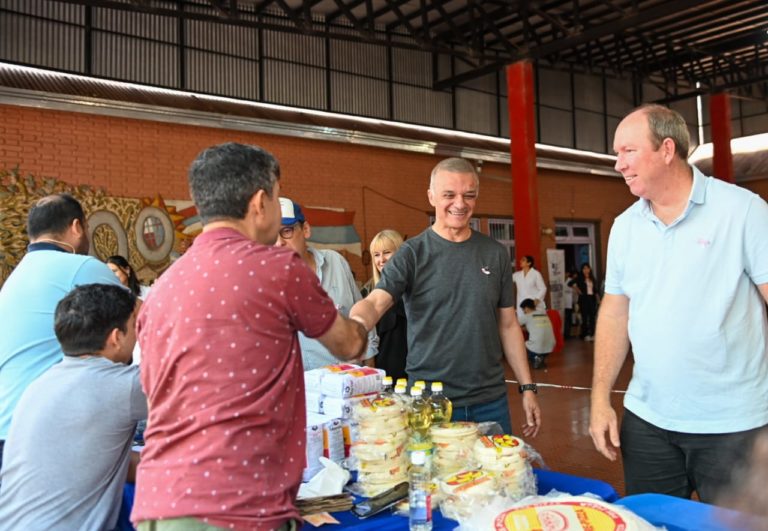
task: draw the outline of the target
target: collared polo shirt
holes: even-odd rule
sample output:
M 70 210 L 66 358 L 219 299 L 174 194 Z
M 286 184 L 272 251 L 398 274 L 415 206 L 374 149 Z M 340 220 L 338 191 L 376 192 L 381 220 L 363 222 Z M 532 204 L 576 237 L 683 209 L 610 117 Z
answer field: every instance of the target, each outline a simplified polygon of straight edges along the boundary
M 687 207 L 680 217 L 667 226 L 654 215 L 648 201 L 640 199 L 616 219 L 609 238 L 606 293 L 626 296 L 629 300 L 628 330 L 635 361 L 634 371 L 625 399 L 625 407 L 652 424 L 668 430 L 691 433 L 726 433 L 746 430 L 768 424 L 768 362 L 765 303 L 756 286 L 768 282 L 768 205 L 757 195 L 747 190 L 704 175 L 694 167 L 692 189 Z
M 337 309 L 343 315 L 347 317 L 352 306 L 362 298 L 356 285 L 349 265 L 342 255 L 335 251 L 326 249 L 317 249 L 309 247 L 309 252 L 313 254 L 316 265 L 316 273 L 323 288 L 334 303 Z M 300 333 L 299 337 L 302 353 L 302 358 L 305 370 L 308 370 L 340 362 L 318 340 L 310 338 Z M 370 359 L 378 354 L 378 336 L 375 328 L 368 333 L 368 345 L 364 359 Z
M 265 246 L 250 240 L 233 229 L 223 228 L 208 231 L 197 237 L 194 245 L 159 278 L 141 309 L 137 325 L 142 351 L 141 380 L 150 405 L 146 442 L 138 472 L 132 521 L 192 517 L 221 528 L 265 531 L 274 529 L 300 516 L 293 504 L 305 465 L 305 407 L 303 374 L 297 330 L 315 338 L 328 332 L 338 314 L 315 275 L 290 249 Z

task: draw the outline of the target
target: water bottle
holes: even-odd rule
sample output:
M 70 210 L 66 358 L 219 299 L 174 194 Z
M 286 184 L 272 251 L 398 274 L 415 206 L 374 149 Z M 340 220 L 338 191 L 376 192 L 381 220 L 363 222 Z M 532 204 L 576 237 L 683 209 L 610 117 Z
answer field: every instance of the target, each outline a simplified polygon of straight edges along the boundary
M 452 413 L 452 402 L 443 393 L 443 383 L 435 381 L 431 385 L 432 394 L 429 399 L 432 407 L 433 419 L 432 423 L 435 425 L 451 421 Z
M 411 467 L 409 473 L 409 531 L 432 531 L 431 481 L 429 468 L 426 465 L 426 453 L 423 451 L 411 451 Z

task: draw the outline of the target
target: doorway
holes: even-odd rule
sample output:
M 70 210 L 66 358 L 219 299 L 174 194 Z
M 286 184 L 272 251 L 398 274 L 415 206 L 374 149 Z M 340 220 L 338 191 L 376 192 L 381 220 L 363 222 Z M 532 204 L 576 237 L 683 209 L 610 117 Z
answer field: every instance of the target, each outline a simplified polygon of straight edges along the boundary
M 591 265 L 596 278 L 600 278 L 599 264 L 596 259 L 595 224 L 582 222 L 557 222 L 555 228 L 556 248 L 564 251 L 565 259 L 565 267 L 566 271 L 580 271 L 581 267 L 585 262 Z

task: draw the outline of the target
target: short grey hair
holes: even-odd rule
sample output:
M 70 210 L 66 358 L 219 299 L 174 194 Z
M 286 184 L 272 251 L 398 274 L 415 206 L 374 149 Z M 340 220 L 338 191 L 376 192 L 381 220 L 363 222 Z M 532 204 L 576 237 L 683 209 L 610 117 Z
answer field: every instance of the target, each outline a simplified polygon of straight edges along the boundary
M 637 109 L 646 115 L 651 136 L 651 141 L 654 146 L 654 149 L 658 149 L 666 138 L 670 138 L 675 144 L 675 152 L 684 162 L 688 159 L 690 144 L 690 134 L 685 121 L 681 114 L 667 107 L 657 104 L 646 104 Z
M 476 186 L 479 188 L 479 177 L 475 168 L 471 162 L 465 159 L 456 157 L 452 157 L 441 161 L 434 167 L 431 173 L 429 189 L 434 191 L 433 185 L 435 177 L 438 172 L 443 171 L 454 173 L 468 173 L 472 174 Z

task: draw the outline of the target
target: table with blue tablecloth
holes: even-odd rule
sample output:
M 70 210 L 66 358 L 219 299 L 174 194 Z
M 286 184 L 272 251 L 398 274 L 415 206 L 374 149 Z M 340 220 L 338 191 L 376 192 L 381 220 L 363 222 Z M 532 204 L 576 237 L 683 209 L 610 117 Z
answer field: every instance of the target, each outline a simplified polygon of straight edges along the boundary
M 740 513 L 715 506 L 686 499 L 660 494 L 639 494 L 625 497 L 614 503 L 628 509 L 655 526 L 663 526 L 669 531 L 736 531 L 768 529 L 768 524 L 765 520 L 759 522 L 752 518 Z
M 537 481 L 538 492 L 543 495 L 548 493 L 554 489 L 560 492 L 576 495 L 591 493 L 608 502 L 615 502 L 618 498 L 618 494 L 610 484 L 602 481 L 556 472 L 550 470 L 534 469 Z M 367 519 L 359 519 L 350 512 L 343 512 L 333 513 L 333 517 L 339 521 L 339 525 L 322 526 L 329 531 L 340 529 L 353 529 L 361 531 L 369 530 L 382 531 L 400 531 L 408 529 L 408 518 L 396 516 L 387 511 Z M 433 513 L 433 531 L 452 530 L 458 526 L 458 522 L 443 517 L 439 510 Z M 305 523 L 301 531 L 309 531 L 317 528 Z
M 547 470 L 533 469 L 537 479 L 538 493 L 544 496 L 553 490 L 574 495 L 589 493 L 596 495 L 606 501 L 625 507 L 654 525 L 666 527 L 667 531 L 733 531 L 749 529 L 768 529 L 766 522 L 758 522 L 749 527 L 743 514 L 699 502 L 658 494 L 644 494 L 628 496 L 620 499 L 614 488 L 606 482 Z M 330 531 L 345 529 L 352 529 L 362 531 L 402 531 L 408 529 L 408 518 L 393 515 L 388 511 L 362 521 L 347 511 L 332 514 L 340 523 L 336 525 L 325 525 L 321 527 Z M 133 485 L 126 485 L 119 529 L 123 531 L 133 530 L 128 519 L 132 505 L 134 492 Z M 433 531 L 452 530 L 458 526 L 457 522 L 443 517 L 439 511 L 435 511 L 433 521 Z M 316 528 L 305 523 L 301 531 L 308 531 Z

